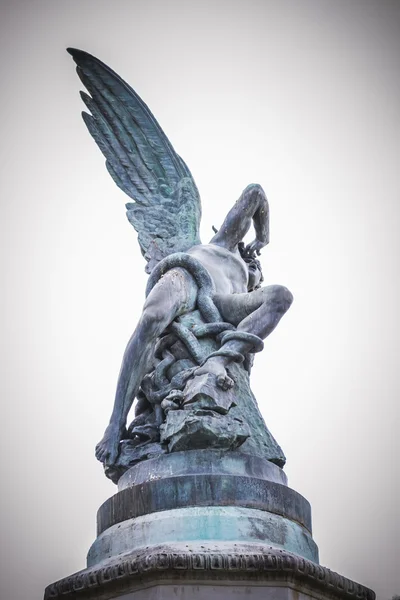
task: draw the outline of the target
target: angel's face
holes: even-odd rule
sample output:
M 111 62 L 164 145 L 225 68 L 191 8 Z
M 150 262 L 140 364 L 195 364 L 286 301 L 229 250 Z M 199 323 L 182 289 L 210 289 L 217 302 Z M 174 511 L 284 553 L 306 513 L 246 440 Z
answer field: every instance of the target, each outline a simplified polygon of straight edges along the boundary
M 250 292 L 258 288 L 260 283 L 263 279 L 261 269 L 259 268 L 259 264 L 257 260 L 253 260 L 247 263 L 248 273 L 248 291 Z

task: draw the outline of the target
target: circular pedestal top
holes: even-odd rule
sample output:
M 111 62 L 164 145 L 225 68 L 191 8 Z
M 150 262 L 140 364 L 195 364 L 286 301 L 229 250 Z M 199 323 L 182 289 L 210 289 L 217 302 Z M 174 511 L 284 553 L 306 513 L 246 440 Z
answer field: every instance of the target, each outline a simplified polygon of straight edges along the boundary
M 118 480 L 118 491 L 143 483 L 173 477 L 185 475 L 231 475 L 253 477 L 281 484 L 287 486 L 287 476 L 280 467 L 265 459 L 235 451 L 230 452 L 219 450 L 191 450 L 193 451 L 178 452 L 162 455 L 156 458 L 143 461 L 132 467 Z

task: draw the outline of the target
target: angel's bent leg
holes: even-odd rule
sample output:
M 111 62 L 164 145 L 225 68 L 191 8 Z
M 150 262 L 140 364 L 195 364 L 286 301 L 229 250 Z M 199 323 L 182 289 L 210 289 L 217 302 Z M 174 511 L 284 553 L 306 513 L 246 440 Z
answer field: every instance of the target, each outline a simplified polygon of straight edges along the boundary
M 279 285 L 271 285 L 249 293 L 226 295 L 215 295 L 214 300 L 224 319 L 237 326 L 237 330 L 252 333 L 264 339 L 273 331 L 292 303 L 293 297 L 288 289 Z M 211 368 L 216 374 L 227 366 L 231 360 L 228 356 L 218 356 L 209 359 L 204 365 L 204 369 Z M 244 354 L 251 351 L 251 346 L 243 340 L 232 339 L 224 344 L 224 349 Z
M 286 287 L 279 285 L 270 285 L 248 293 L 225 295 L 215 295 L 214 301 L 224 318 L 236 325 L 238 330 L 252 333 L 264 339 L 274 330 L 282 317 L 287 311 L 291 305 L 293 300 L 292 294 Z
M 113 465 L 118 455 L 118 448 L 120 439 L 126 424 L 126 420 L 142 379 L 151 366 L 155 342 L 170 323 L 178 316 L 193 309 L 196 301 L 197 288 L 191 276 L 185 271 L 181 269 L 173 269 L 165 274 L 155 286 L 146 300 L 140 320 L 128 344 L 124 354 L 118 381 L 114 406 L 109 424 L 102 439 L 96 447 L 96 457 L 102 462 Z
M 289 290 L 281 285 L 271 285 L 249 293 L 235 294 L 216 294 L 213 299 L 224 320 L 237 326 L 237 330 L 252 333 L 264 339 L 274 330 L 281 318 L 291 305 L 293 298 Z M 234 384 L 226 372 L 226 368 L 233 359 L 229 357 L 220 355 L 209 358 L 196 372 L 199 376 L 204 373 L 213 373 L 216 377 L 217 385 L 226 390 Z M 224 350 L 231 350 L 237 353 L 245 354 L 251 351 L 251 345 L 242 340 L 232 339 L 223 344 Z

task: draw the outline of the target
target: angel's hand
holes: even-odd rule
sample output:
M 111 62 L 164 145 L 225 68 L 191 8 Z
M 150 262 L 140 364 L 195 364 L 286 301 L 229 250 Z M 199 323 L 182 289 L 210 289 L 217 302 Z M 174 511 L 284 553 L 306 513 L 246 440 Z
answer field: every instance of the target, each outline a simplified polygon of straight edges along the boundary
M 256 253 L 259 256 L 261 254 L 261 250 L 265 245 L 266 244 L 256 239 L 246 246 L 245 250 L 247 254 L 255 256 Z

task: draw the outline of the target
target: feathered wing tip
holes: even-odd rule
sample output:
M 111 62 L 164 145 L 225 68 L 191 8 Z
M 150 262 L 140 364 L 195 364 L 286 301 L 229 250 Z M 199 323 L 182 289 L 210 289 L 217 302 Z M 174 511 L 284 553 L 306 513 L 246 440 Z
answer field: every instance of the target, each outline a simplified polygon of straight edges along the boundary
M 130 86 L 106 65 L 91 55 L 81 50 L 67 48 L 77 65 L 78 74 L 89 93 L 81 92 L 81 97 L 89 112 L 82 113 L 86 126 L 105 157 L 108 171 L 118 186 L 134 201 L 126 205 L 128 219 L 137 231 L 142 253 L 148 262 L 148 270 L 168 254 L 188 249 L 199 242 L 199 226 L 201 215 L 201 205 L 197 187 L 185 163 L 174 150 L 171 144 L 147 106 Z

